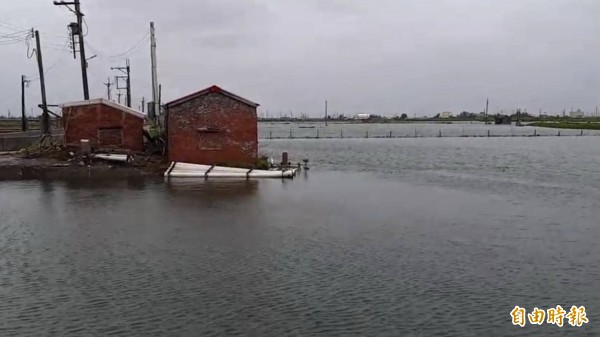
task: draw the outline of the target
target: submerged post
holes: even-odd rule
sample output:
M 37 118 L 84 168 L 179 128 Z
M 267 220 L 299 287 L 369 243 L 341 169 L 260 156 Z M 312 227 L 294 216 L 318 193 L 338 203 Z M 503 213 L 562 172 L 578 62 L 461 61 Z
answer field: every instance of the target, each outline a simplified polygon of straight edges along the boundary
M 284 166 L 288 166 L 288 154 L 287 152 L 283 152 L 282 155 L 282 161 L 281 165 Z
M 340 132 L 340 138 L 344 138 L 343 133 L 343 129 L 341 129 Z
M 369 133 L 367 129 L 366 134 L 366 138 L 369 138 Z
M 534 137 L 537 136 L 537 129 L 534 129 Z
M 490 131 L 488 128 L 487 136 L 490 137 Z
M 581 136 L 583 136 L 583 130 L 582 128 L 580 135 Z
M 318 139 L 319 137 L 319 129 L 316 130 L 317 132 L 316 138 Z
M 392 138 L 392 131 L 390 131 L 389 136 L 389 138 Z
M 442 137 L 442 133 L 440 128 L 439 130 L 439 134 L 438 137 Z
M 290 127 L 289 137 L 290 139 L 293 138 L 292 134 L 292 130 Z
M 417 130 L 415 127 L 414 132 L 414 137 L 417 138 Z

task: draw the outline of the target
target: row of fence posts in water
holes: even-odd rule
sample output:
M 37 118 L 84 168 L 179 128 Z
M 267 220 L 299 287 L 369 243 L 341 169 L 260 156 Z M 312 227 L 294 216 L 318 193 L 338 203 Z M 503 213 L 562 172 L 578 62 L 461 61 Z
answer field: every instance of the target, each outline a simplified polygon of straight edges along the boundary
M 275 139 L 289 138 L 290 139 L 308 139 L 331 138 L 420 138 L 436 138 L 432 136 L 418 135 L 417 129 L 414 129 L 414 136 L 406 135 L 408 136 L 394 136 L 393 131 L 389 131 L 389 133 L 382 136 L 369 136 L 369 131 L 367 130 L 364 137 L 344 137 L 343 128 L 340 132 L 340 136 L 338 137 L 326 136 L 328 137 L 320 137 L 319 129 L 316 129 L 316 136 L 308 136 L 294 137 L 293 133 L 291 128 L 289 132 L 289 137 L 275 137 Z M 548 136 L 561 136 L 561 130 L 558 130 L 558 133 L 556 135 L 552 134 L 540 135 L 537 132 L 535 128 L 533 134 L 513 134 L 511 128 L 511 134 L 507 134 L 503 135 L 500 134 L 496 135 L 492 135 L 489 129 L 487 131 L 487 136 L 483 135 L 465 135 L 463 128 L 462 135 L 458 136 L 442 136 L 442 131 L 440 128 L 438 135 L 435 137 L 525 137 Z M 274 139 L 271 129 L 269 132 L 269 139 Z M 579 136 L 583 136 L 583 130 L 580 130 Z

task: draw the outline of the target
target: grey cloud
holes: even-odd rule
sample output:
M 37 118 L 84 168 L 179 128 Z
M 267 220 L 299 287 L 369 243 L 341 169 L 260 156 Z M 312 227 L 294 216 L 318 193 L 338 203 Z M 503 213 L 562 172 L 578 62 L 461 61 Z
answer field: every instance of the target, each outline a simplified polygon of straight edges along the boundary
M 600 31 L 595 15 L 600 9 L 600 3 L 594 0 L 506 0 L 500 1 L 444 0 L 402 1 L 394 0 L 361 1 L 357 0 L 220 0 L 176 0 L 168 2 L 133 0 L 84 1 L 83 7 L 90 29 L 88 37 L 90 52 L 102 55 L 90 61 L 90 85 L 94 96 L 104 95 L 106 77 L 115 75 L 108 68 L 115 65 L 109 57 L 130 49 L 147 32 L 149 20 L 157 24 L 159 73 L 165 101 L 216 83 L 259 102 L 263 110 L 307 112 L 316 115 L 322 113 L 324 100 L 328 99 L 333 112 L 410 113 L 431 115 L 443 110 L 481 110 L 488 96 L 493 111 L 521 107 L 536 111 L 540 108 L 553 112 L 574 106 L 590 111 L 598 104 L 599 67 L 595 56 L 600 51 L 595 40 Z M 66 24 L 74 19 L 66 10 L 53 7 L 50 0 L 32 0 L 25 3 L 6 4 L 1 20 L 26 25 L 35 24 L 48 35 L 48 46 L 58 47 L 66 31 Z M 21 73 L 36 74 L 35 61 L 24 58 L 26 45 L 0 46 L 5 61 L 1 66 L 4 80 L 0 83 L 0 111 L 19 109 L 18 80 Z M 64 63 L 48 75 L 49 94 L 54 102 L 81 98 L 79 64 L 69 54 L 55 50 L 44 50 L 46 65 L 65 57 Z M 130 56 L 132 61 L 134 102 L 150 95 L 149 48 L 146 42 Z M 33 85 L 28 92 L 32 104 L 40 98 Z

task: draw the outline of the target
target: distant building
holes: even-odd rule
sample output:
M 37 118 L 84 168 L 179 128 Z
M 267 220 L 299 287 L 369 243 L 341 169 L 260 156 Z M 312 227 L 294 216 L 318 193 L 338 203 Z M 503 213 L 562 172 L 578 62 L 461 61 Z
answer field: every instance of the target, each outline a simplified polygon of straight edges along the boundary
M 105 99 L 93 99 L 91 100 L 66 103 L 61 105 L 63 117 L 64 137 L 66 146 L 80 146 L 82 139 L 88 139 L 93 149 L 126 149 L 136 151 L 144 151 L 143 134 L 145 115 L 136 110 Z
M 579 109 L 578 110 L 570 112 L 570 117 L 573 118 L 583 118 L 584 116 L 584 112 Z
M 499 114 L 494 116 L 494 121 L 496 125 L 511 125 L 512 123 L 512 117 L 507 115 L 499 115 Z
M 361 114 L 356 114 L 354 118 L 360 120 L 367 120 L 371 118 L 371 115 L 369 114 L 365 114 L 359 113 Z
M 444 112 L 440 113 L 439 118 L 451 118 L 453 117 L 453 113 L 451 112 L 445 111 L 447 112 Z
M 168 161 L 174 161 L 198 164 L 236 166 L 241 167 L 252 167 L 256 165 L 258 154 L 258 143 L 257 110 L 258 104 L 231 93 L 217 86 L 213 86 L 178 99 L 166 104 L 167 123 Z

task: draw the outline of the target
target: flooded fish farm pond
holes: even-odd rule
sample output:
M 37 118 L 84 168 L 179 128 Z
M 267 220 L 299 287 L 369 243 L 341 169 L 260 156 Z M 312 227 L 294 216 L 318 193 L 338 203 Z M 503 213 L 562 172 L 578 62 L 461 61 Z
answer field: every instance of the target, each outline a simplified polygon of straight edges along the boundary
M 260 152 L 277 160 L 285 150 L 294 163 L 308 158 L 310 168 L 292 180 L 209 180 L 145 178 L 91 180 L 87 179 L 0 181 L 0 336 L 474 336 L 594 336 L 600 334 L 600 264 L 600 137 L 573 137 L 497 138 L 435 138 L 439 126 L 432 126 L 431 138 L 359 139 L 261 139 Z M 581 327 L 529 324 L 523 328 L 512 325 L 510 312 L 516 305 L 529 310 L 553 308 L 560 304 L 568 312 L 571 306 L 585 306 L 589 322 Z M 270 132 L 262 126 L 261 138 Z M 485 124 L 478 132 L 487 133 Z

